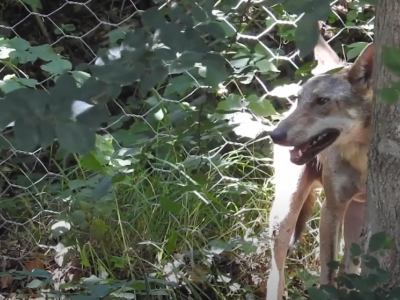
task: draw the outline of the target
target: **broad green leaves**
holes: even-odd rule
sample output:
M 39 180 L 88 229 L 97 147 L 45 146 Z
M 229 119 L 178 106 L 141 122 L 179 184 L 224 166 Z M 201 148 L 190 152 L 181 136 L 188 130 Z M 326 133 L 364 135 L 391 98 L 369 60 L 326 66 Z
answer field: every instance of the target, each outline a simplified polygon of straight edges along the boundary
M 387 88 L 383 88 L 379 91 L 379 95 L 382 100 L 390 104 L 394 104 L 394 103 L 398 102 L 400 94 L 400 90 L 398 87 L 392 86 Z
M 357 244 L 353 243 L 350 250 L 353 257 L 353 263 L 360 263 L 361 258 L 363 261 L 363 268 L 366 268 L 372 271 L 369 275 L 365 276 L 354 274 L 342 274 L 337 278 L 338 288 L 331 285 L 323 285 L 318 288 L 312 287 L 306 289 L 311 300 L 347 299 L 358 299 L 362 300 L 367 299 L 397 299 L 399 294 L 398 290 L 394 291 L 386 292 L 380 288 L 380 284 L 387 282 L 390 276 L 389 272 L 380 268 L 379 260 L 375 256 L 379 250 L 386 250 L 392 247 L 392 243 L 384 232 L 379 232 L 372 235 L 368 243 L 367 253 L 363 253 L 361 246 Z M 337 262 L 331 262 L 330 265 L 335 265 L 334 269 L 338 269 L 339 263 Z M 354 289 L 355 290 L 349 291 L 340 288 Z
M 398 75 L 400 75 L 400 49 L 396 47 L 392 46 L 383 46 L 382 51 L 382 57 L 384 65 L 391 71 L 397 74 Z
M 285 1 L 284 8 L 290 13 L 299 15 L 304 14 L 297 24 L 297 27 L 295 35 L 295 41 L 300 53 L 300 56 L 303 57 L 311 53 L 317 43 L 319 34 L 319 28 L 318 21 L 322 20 L 326 20 L 331 10 L 330 1 L 326 0 L 289 0 Z
M 42 9 L 42 4 L 40 0 L 21 0 L 21 1 L 30 6 L 33 8 L 40 9 Z
M 295 36 L 296 40 L 296 46 L 298 47 L 301 58 L 311 53 L 317 43 L 319 36 L 319 32 L 318 19 L 313 15 L 306 15 L 301 18 L 297 24 L 297 28 Z
M 90 100 L 89 96 L 104 91 L 102 97 L 107 96 L 107 86 L 100 84 L 101 90 L 92 91 L 96 93 L 88 94 L 84 92 L 84 87 L 95 84 L 95 80 L 88 81 L 80 88 L 78 88 L 75 81 L 72 76 L 65 74 L 58 79 L 56 86 L 47 92 L 42 90 L 30 90 L 26 88 L 17 89 L 8 93 L 3 101 L 3 115 L 7 116 L 1 124 L 3 128 L 11 122 L 15 120 L 15 136 L 18 142 L 18 146 L 27 151 L 32 151 L 35 147 L 42 146 L 49 146 L 56 137 L 61 145 L 66 151 L 74 153 L 87 154 L 93 149 L 95 143 L 95 135 L 94 131 L 97 130 L 101 123 L 108 119 L 108 113 L 98 106 L 86 105 L 80 99 Z
M 396 47 L 392 46 L 383 46 L 382 51 L 382 56 L 383 64 L 392 72 L 398 76 L 400 75 L 400 49 Z M 398 102 L 400 94 L 400 82 L 391 82 L 390 86 L 382 89 L 379 91 L 379 95 L 382 100 L 390 104 L 394 104 L 394 103 Z
M 351 60 L 359 56 L 359 55 L 365 48 L 368 44 L 369 43 L 363 42 L 356 42 L 358 43 L 354 43 L 347 46 L 347 47 L 351 49 L 347 52 L 347 60 Z
M 73 153 L 88 154 L 93 148 L 95 144 L 95 134 L 87 128 L 76 123 L 71 122 L 69 123 L 55 123 L 55 131 L 58 138 L 61 146 L 68 151 Z

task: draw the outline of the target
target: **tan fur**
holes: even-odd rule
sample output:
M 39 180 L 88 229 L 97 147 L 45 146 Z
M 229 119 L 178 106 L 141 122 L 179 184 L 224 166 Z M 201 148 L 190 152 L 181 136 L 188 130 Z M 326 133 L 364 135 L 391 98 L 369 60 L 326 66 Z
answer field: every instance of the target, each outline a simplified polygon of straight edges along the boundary
M 368 45 L 353 65 L 333 74 L 319 74 L 328 67 L 337 68 L 344 65 L 321 36 L 314 53 L 319 63 L 319 73 L 304 84 L 298 95 L 298 100 L 295 106 L 270 134 L 274 144 L 274 155 L 275 173 L 280 180 L 276 181 L 275 198 L 269 218 L 272 255 L 267 288 L 267 300 L 282 300 L 284 288 L 284 276 L 283 272 L 286 255 L 290 244 L 294 244 L 304 229 L 304 224 L 310 217 L 315 201 L 313 189 L 322 183 L 326 197 L 321 210 L 320 229 L 320 250 L 321 272 L 320 284 L 335 284 L 336 271 L 330 271 L 326 264 L 337 259 L 339 243 L 343 232 L 345 243 L 345 252 L 339 272 L 353 273 L 358 271 L 359 266 L 354 266 L 350 259 L 350 247 L 352 243 L 360 243 L 363 222 L 367 172 L 367 157 L 370 141 L 372 94 L 371 81 L 373 66 L 373 44 Z M 289 153 L 287 146 L 297 147 Z
M 362 181 L 366 182 L 367 176 L 367 161 L 368 147 L 362 144 L 350 144 L 350 146 L 348 147 L 342 147 L 342 151 L 341 155 L 343 159 L 349 162 L 352 167 L 359 171 L 362 175 L 361 174 Z

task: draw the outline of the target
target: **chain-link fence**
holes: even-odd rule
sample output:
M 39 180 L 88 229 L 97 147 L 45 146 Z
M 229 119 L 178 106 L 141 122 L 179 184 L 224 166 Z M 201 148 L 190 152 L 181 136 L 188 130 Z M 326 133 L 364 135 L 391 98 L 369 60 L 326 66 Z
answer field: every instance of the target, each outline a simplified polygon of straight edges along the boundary
M 234 4 L 212 3 L 213 9 L 208 9 L 210 1 L 188 3 L 167 1 L 157 7 L 168 15 L 168 22 L 180 25 L 199 27 L 208 46 L 228 60 L 234 75 L 222 74 L 208 62 L 199 67 L 196 74 L 182 62 L 169 75 L 168 80 L 155 81 L 148 90 L 140 90 L 145 81 L 141 76 L 139 88 L 131 79 L 131 84 L 125 84 L 107 105 L 107 121 L 100 111 L 92 116 L 90 126 L 99 119 L 95 140 L 90 144 L 90 135 L 82 135 L 77 131 L 55 130 L 60 144 L 51 143 L 55 136 L 49 134 L 47 145 L 43 145 L 47 130 L 28 131 L 29 124 L 0 117 L 0 125 L 5 126 L 0 144 L 2 149 L 0 171 L 2 187 L 0 216 L 2 237 L 3 271 L 37 268 L 47 270 L 56 282 L 65 283 L 93 274 L 101 278 L 111 277 L 119 279 L 132 278 L 158 272 L 169 282 L 182 282 L 186 277 L 197 283 L 204 282 L 211 272 L 211 263 L 218 259 L 220 271 L 232 278 L 230 293 L 234 294 L 247 284 L 263 289 L 268 265 L 268 244 L 265 236 L 266 220 L 273 192 L 270 148 L 266 140 L 258 135 L 263 130 L 271 128 L 281 112 L 290 106 L 303 79 L 299 76 L 313 59 L 300 60 L 294 43 L 296 25 L 302 16 L 289 15 L 281 6 L 270 7 L 243 1 Z M 145 12 L 156 6 L 150 1 L 65 1 L 19 0 L 0 3 L 2 18 L 0 26 L 0 61 L 3 66 L 0 86 L 4 97 L 20 88 L 52 90 L 65 72 L 71 75 L 82 90 L 90 75 L 84 68 L 87 64 L 102 66 L 105 56 L 118 59 L 122 54 L 115 50 L 131 29 L 164 24 L 158 19 L 145 19 Z M 325 37 L 344 58 L 354 59 L 372 38 L 374 10 L 355 1 L 334 1 L 329 19 L 322 28 Z M 90 110 L 101 94 L 91 88 L 91 99 L 74 99 L 71 107 L 73 119 Z M 108 85 L 124 75 L 125 68 L 119 67 L 99 75 Z M 310 237 L 298 257 L 315 247 L 316 228 L 310 220 Z M 13 291 L 15 278 L 9 276 L 1 282 L 3 289 Z M 232 257 L 220 255 L 235 249 L 239 251 L 234 268 Z M 212 11 L 216 22 L 207 23 L 205 15 Z M 171 264 L 180 268 L 178 274 L 172 271 Z M 307 256 L 300 262 L 305 264 L 312 260 Z M 164 40 L 177 40 L 172 34 Z M 131 60 L 134 67 L 142 62 Z M 60 95 L 70 93 L 65 88 Z M 190 259 L 189 268 L 184 258 Z

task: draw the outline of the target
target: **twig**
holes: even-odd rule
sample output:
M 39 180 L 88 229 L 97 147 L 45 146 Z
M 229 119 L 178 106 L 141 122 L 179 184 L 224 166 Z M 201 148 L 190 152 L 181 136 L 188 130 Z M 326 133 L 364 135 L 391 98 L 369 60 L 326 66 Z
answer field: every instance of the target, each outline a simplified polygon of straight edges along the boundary
M 36 8 L 32 6 L 31 7 L 32 10 L 35 14 L 35 18 L 39 26 L 42 33 L 46 38 L 47 40 L 47 42 L 50 46 L 51 42 L 50 37 L 46 28 L 41 18 L 40 14 Z

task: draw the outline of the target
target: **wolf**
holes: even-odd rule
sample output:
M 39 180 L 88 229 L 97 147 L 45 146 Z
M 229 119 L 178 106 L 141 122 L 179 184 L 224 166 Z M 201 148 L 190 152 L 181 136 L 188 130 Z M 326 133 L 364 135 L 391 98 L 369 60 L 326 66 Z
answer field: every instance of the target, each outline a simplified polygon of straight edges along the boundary
M 317 66 L 313 71 L 314 76 L 304 83 L 298 93 L 297 101 L 282 120 L 269 135 L 274 144 L 275 190 L 275 197 L 269 217 L 269 235 L 271 242 L 271 263 L 267 286 L 267 300 L 282 300 L 285 285 L 284 272 L 285 261 L 290 249 L 300 237 L 311 215 L 316 199 L 314 189 L 322 186 L 326 197 L 321 209 L 319 243 L 319 259 L 321 266 L 320 285 L 329 284 L 336 286 L 335 278 L 338 276 L 338 271 L 328 267 L 328 263 L 337 260 L 339 245 L 342 234 L 345 242 L 344 255 L 339 269 L 339 273 L 357 273 L 360 266 L 352 263 L 350 249 L 352 243 L 361 244 L 366 196 L 367 158 L 370 142 L 372 100 L 373 96 L 372 82 L 374 47 L 373 42 L 367 45 L 353 64 L 343 63 L 321 35 L 314 50 Z

